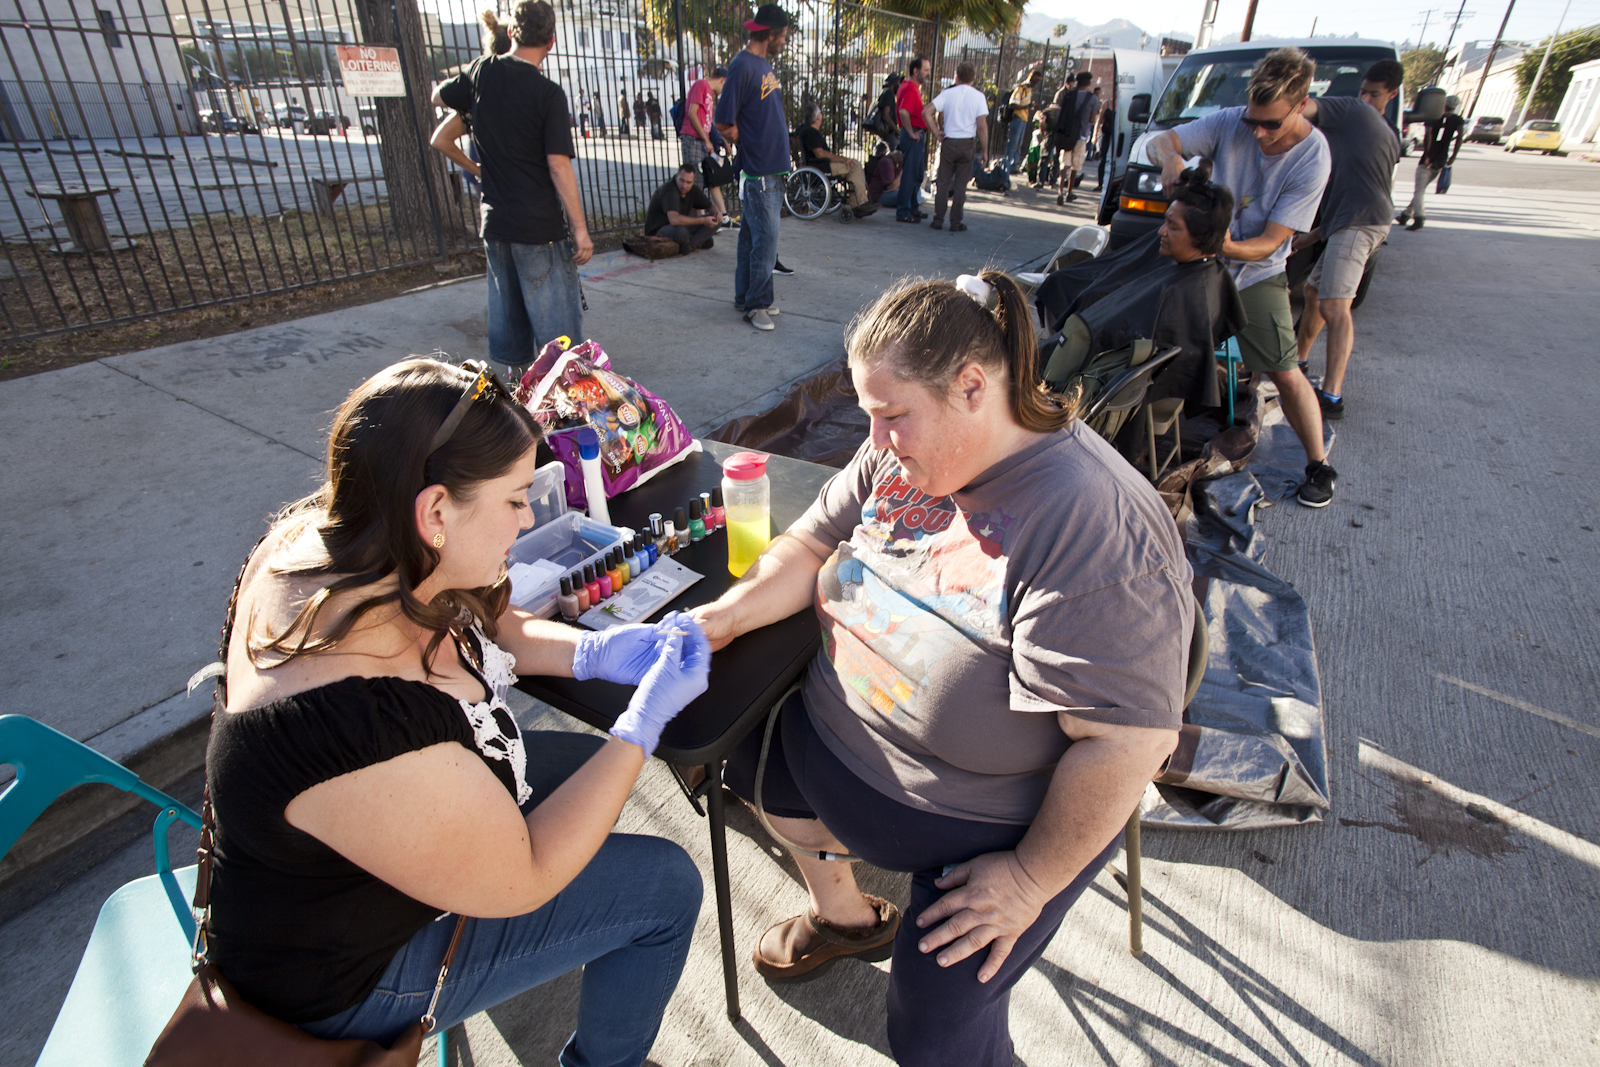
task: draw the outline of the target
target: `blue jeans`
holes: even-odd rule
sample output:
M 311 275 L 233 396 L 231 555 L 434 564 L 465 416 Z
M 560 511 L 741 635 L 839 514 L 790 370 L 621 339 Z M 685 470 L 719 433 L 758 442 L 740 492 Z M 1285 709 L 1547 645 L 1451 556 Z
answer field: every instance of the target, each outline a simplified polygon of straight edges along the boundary
M 541 347 L 558 336 L 566 335 L 575 343 L 584 340 L 580 290 L 570 242 L 565 240 L 541 246 L 486 238 L 488 298 L 487 303 L 488 350 L 491 361 L 501 366 L 510 385 L 532 363 Z
M 902 154 L 902 171 L 898 197 L 896 203 L 896 217 L 901 219 L 914 217 L 917 213 L 918 194 L 925 175 L 927 135 L 925 130 L 920 138 L 913 138 L 908 131 L 902 130 L 900 136 L 900 150 Z
M 577 1027 L 558 1058 L 563 1067 L 638 1067 L 653 1046 L 665 1008 L 681 974 L 700 907 L 702 888 L 697 866 L 678 845 L 656 837 L 612 834 L 582 872 L 555 898 L 534 912 L 507 919 L 469 919 L 434 1014 L 440 1030 L 581 966 L 583 970 Z M 374 990 L 363 1002 L 333 1017 L 301 1027 L 319 1038 L 366 1038 L 387 1046 L 425 1013 L 456 920 L 447 915 L 415 935 L 395 956 Z
M 1007 148 L 1004 159 L 1006 169 L 1009 173 L 1017 170 L 1024 156 L 1023 148 L 1028 128 L 1028 122 L 1021 118 L 1012 118 L 1009 123 Z
M 742 178 L 741 192 L 742 220 L 737 243 L 734 303 L 748 314 L 772 306 L 774 298 L 773 268 L 777 260 L 777 245 L 785 179 L 784 175 L 770 175 L 757 178 L 747 175 Z

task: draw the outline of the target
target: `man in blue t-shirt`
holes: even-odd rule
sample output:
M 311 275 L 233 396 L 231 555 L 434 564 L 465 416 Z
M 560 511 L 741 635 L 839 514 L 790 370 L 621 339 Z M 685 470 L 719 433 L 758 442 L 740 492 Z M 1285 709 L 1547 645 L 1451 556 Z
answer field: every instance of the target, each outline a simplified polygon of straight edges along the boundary
M 1330 174 L 1330 154 L 1326 138 L 1304 116 L 1316 63 L 1297 48 L 1270 51 L 1255 68 L 1248 85 L 1248 106 L 1225 108 L 1155 136 L 1147 148 L 1150 162 L 1162 168 L 1164 188 L 1176 188 L 1188 157 L 1199 156 L 1212 161 L 1211 180 L 1229 189 L 1235 200 L 1234 218 L 1219 257 L 1235 281 L 1249 323 L 1237 336 L 1245 369 L 1268 375 L 1277 387 L 1283 413 L 1301 441 L 1309 462 L 1296 498 L 1307 507 L 1322 508 L 1332 501 L 1337 473 L 1326 462 L 1321 412 L 1311 385 L 1297 366 L 1297 349 L 1285 267 L 1293 234 L 1311 230 Z
M 738 237 L 735 280 L 735 306 L 757 330 L 773 330 L 773 270 L 777 260 L 777 241 L 785 178 L 790 169 L 788 130 L 778 78 L 768 60 L 782 52 L 790 19 L 777 4 L 764 4 L 745 25 L 750 41 L 727 66 L 727 78 L 713 116 L 716 127 L 737 150 L 736 162 L 741 172 L 741 199 L 744 220 Z

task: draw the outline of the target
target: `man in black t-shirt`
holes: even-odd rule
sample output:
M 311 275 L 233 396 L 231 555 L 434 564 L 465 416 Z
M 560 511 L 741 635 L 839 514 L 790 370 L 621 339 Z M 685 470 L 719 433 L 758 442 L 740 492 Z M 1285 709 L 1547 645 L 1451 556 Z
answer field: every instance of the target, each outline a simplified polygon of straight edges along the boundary
M 543 75 L 539 67 L 554 45 L 554 12 L 546 0 L 520 0 L 513 12 L 513 50 L 505 55 L 481 57 L 434 93 L 434 104 L 470 115 L 473 144 L 481 162 L 475 162 L 451 140 L 436 147 L 482 183 L 481 230 L 488 266 L 488 346 L 491 360 L 506 367 L 508 377 L 519 378 L 544 344 L 563 334 L 576 342 L 584 339 L 577 267 L 590 260 L 593 250 L 572 165 L 573 147 L 567 99 L 562 89 Z
M 696 173 L 693 164 L 682 163 L 672 179 L 657 190 L 646 209 L 645 234 L 663 236 L 678 241 L 681 254 L 687 255 L 692 249 L 713 248 L 713 235 L 718 225 L 718 216 L 710 213 L 712 206 L 704 191 L 695 184 Z
M 822 115 L 820 107 L 811 101 L 803 107 L 803 123 L 797 133 L 801 146 L 802 162 L 829 173 L 846 177 L 851 189 L 848 204 L 840 210 L 851 210 L 860 218 L 877 210 L 877 204 L 868 204 L 866 175 L 861 163 L 831 151 L 820 129 Z
M 1414 196 L 1408 207 L 1395 220 L 1413 231 L 1423 228 L 1425 220 L 1425 199 L 1428 186 L 1437 180 L 1442 170 L 1452 165 L 1462 143 L 1465 122 L 1457 112 L 1459 100 L 1453 95 L 1446 98 L 1444 117 L 1438 120 L 1425 122 L 1426 132 L 1414 178 Z

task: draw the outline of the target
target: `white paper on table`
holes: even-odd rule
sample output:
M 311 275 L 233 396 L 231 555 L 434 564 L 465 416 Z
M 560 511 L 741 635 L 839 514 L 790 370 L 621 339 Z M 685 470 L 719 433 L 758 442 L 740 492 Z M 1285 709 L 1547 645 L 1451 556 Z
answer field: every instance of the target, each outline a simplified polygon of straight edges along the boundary
M 579 622 L 596 630 L 643 621 L 661 607 L 677 597 L 682 591 L 701 579 L 702 575 L 669 558 L 663 558 L 624 587 L 623 591 L 580 615 Z
M 547 560 L 540 559 L 529 562 L 518 562 L 510 565 L 508 572 L 512 587 L 512 600 L 517 603 L 523 603 L 533 596 L 540 587 L 554 579 L 558 580 L 565 572 L 553 563 Z

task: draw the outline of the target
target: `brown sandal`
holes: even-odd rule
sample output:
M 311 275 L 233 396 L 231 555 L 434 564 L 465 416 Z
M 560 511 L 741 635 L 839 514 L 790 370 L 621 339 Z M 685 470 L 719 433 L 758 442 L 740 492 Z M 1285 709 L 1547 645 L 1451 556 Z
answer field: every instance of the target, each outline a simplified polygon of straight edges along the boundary
M 773 925 L 759 939 L 752 953 L 753 965 L 768 981 L 805 981 L 819 976 L 841 959 L 858 959 L 869 962 L 882 961 L 890 957 L 901 916 L 895 905 L 879 897 L 863 894 L 879 916 L 877 924 L 865 930 L 852 931 L 835 927 L 818 917 L 808 908 L 805 913 Z

